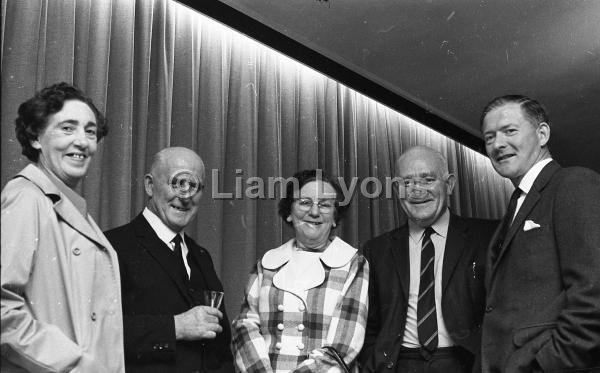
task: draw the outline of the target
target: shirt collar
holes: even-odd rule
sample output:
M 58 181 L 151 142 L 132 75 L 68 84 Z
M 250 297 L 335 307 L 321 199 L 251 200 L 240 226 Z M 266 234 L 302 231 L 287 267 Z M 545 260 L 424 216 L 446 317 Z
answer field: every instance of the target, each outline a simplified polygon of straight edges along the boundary
M 167 226 L 166 226 L 158 216 L 146 207 L 143 211 L 143 215 L 157 235 L 167 246 L 171 247 L 171 243 L 176 234 L 181 234 L 173 231 Z M 183 235 L 181 235 L 183 240 Z
M 538 162 L 529 169 L 522 179 L 518 186 L 518 187 L 524 194 L 528 194 L 534 182 L 541 171 L 546 165 L 552 161 L 552 158 L 546 158 Z
M 78 194 L 55 175 L 44 167 L 38 164 L 35 165 L 50 179 L 50 181 L 57 187 L 61 194 L 62 194 L 72 202 L 75 207 L 81 214 L 85 219 L 87 216 L 87 205 L 85 199 Z
M 450 217 L 450 213 L 447 207 L 446 210 L 431 226 L 435 233 L 445 238 L 447 235 Z M 424 233 L 425 229 L 419 226 L 413 222 L 409 219 L 408 223 L 409 225 L 409 234 L 411 238 L 414 242 L 418 242 L 422 237 Z
M 358 251 L 353 247 L 336 236 L 320 256 L 320 260 L 327 266 L 331 268 L 338 268 L 347 264 Z M 263 257 L 261 261 L 263 267 L 271 270 L 279 268 L 290 260 L 293 252 L 295 239 L 291 239 L 279 247 L 268 251 Z

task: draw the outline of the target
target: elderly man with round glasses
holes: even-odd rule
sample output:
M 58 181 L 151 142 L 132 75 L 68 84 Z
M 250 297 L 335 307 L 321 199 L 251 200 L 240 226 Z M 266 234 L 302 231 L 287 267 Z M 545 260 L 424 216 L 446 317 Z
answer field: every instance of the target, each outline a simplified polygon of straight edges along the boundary
M 340 206 L 339 202 L 343 197 L 339 185 L 317 170 L 307 170 L 295 174 L 292 179 L 293 183 L 288 183 L 286 194 L 279 204 L 279 213 L 286 223 L 292 225 L 295 231 L 295 237 L 279 247 L 268 251 L 257 264 L 250 277 L 240 315 L 232 322 L 233 348 L 236 369 L 241 372 L 324 372 L 357 369 L 354 361 L 363 344 L 367 314 L 368 264 L 357 250 L 331 233 L 344 215 L 348 206 Z

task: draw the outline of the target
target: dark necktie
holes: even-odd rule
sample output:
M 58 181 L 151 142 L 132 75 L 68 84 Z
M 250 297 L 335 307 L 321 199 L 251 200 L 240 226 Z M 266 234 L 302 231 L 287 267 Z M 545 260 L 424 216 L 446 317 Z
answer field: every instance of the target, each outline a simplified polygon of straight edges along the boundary
M 174 243 L 173 255 L 175 256 L 175 261 L 177 264 L 177 268 L 179 276 L 185 281 L 189 281 L 188 274 L 184 262 L 181 243 L 182 242 L 182 238 L 180 234 L 178 234 L 170 241 Z
M 503 219 L 501 224 L 501 228 L 497 240 L 496 239 L 497 245 L 493 248 L 492 257 L 492 261 L 494 262 L 499 254 L 504 242 L 507 233 L 512 223 L 513 218 L 516 210 L 518 198 L 519 198 L 522 192 L 518 187 L 512 192 L 508 206 L 507 211 Z
M 435 282 L 434 271 L 435 251 L 431 236 L 435 231 L 430 227 L 426 227 L 422 241 L 421 260 L 421 268 L 419 292 L 419 296 L 417 306 L 417 330 L 420 344 L 430 353 L 437 347 L 438 341 L 438 334 L 436 310 L 435 299 Z

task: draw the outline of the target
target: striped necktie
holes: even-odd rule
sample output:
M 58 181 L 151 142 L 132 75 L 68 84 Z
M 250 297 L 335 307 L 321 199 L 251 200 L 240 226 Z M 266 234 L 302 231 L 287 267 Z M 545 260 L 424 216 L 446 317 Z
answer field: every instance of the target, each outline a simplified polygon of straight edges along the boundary
M 421 260 L 421 267 L 419 291 L 419 295 L 417 305 L 417 329 L 420 345 L 430 353 L 438 346 L 438 334 L 436 310 L 435 299 L 435 285 L 434 271 L 435 251 L 431 236 L 435 231 L 430 227 L 426 227 L 422 241 Z

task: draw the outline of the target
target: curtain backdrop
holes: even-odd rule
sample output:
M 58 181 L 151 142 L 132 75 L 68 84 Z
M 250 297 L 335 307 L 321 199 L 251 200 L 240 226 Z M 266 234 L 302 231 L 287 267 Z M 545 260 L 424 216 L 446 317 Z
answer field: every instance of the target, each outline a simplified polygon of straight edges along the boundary
M 359 183 L 348 214 L 337 234 L 357 247 L 373 236 L 396 227 L 405 220 L 394 198 L 369 198 L 364 195 L 375 191 L 377 177 L 385 188 L 385 178 L 392 174 L 394 163 L 404 149 L 417 144 L 430 145 L 447 156 L 451 170 L 459 179 L 451 201 L 453 211 L 467 217 L 500 218 L 513 187 L 493 171 L 487 158 L 475 152 L 229 28 L 170 0 L 10 0 L 2 2 L 1 93 L 1 186 L 27 164 L 13 130 L 18 105 L 44 86 L 61 81 L 72 82 L 92 97 L 101 111 L 105 112 L 110 129 L 80 190 L 100 226 L 105 230 L 124 224 L 140 212 L 145 203 L 142 179 L 154 153 L 167 146 L 186 146 L 198 152 L 207 165 L 207 183 L 198 218 L 187 232 L 210 251 L 225 288 L 227 309 L 232 317 L 237 313 L 248 271 L 263 253 L 290 238 L 293 233 L 277 215 L 277 198 L 246 198 L 248 177 L 288 177 L 302 168 L 321 168 L 332 175 L 343 177 L 348 186 L 354 178 Z M 243 186 L 241 198 L 213 199 L 215 193 L 235 192 L 237 184 Z M 369 187 L 360 193 L 361 182 L 370 180 Z

